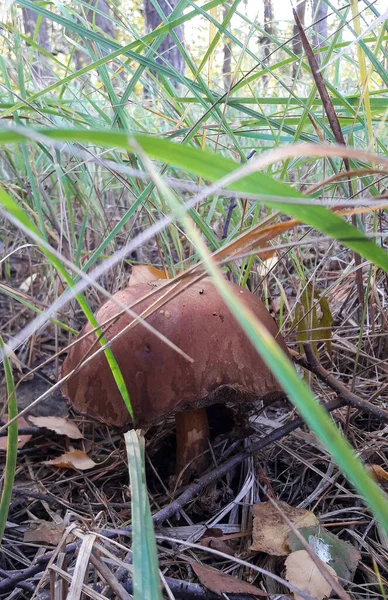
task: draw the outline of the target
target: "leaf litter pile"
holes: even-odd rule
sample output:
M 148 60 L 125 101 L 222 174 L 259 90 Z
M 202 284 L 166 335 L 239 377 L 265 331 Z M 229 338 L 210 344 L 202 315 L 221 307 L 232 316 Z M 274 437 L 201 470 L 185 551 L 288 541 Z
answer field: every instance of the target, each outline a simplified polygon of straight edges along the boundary
M 170 598 L 204 599 L 293 598 L 386 598 L 388 571 L 388 539 L 327 453 L 286 401 L 250 406 L 243 420 L 226 406 L 216 404 L 208 409 L 210 445 L 202 472 L 186 480 L 177 476 L 175 468 L 175 422 L 173 416 L 138 433 L 146 447 L 145 469 L 156 535 L 163 594 Z M 2 547 L 0 570 L 0 597 L 19 598 L 130 598 L 132 593 L 131 496 L 123 429 L 108 427 L 70 410 L 57 387 L 46 399 L 19 418 L 18 459 L 15 485 Z M 306 260 L 318 264 L 313 284 L 302 287 L 296 274 L 284 267 L 288 284 L 281 290 L 264 286 L 273 316 L 278 319 L 282 305 L 283 334 L 301 375 L 309 382 L 319 400 L 327 403 L 336 421 L 383 490 L 388 489 L 387 430 L 388 371 L 387 362 L 387 278 L 377 270 L 370 299 L 370 316 L 359 345 L 360 302 L 354 274 L 347 275 L 339 259 L 328 260 L 318 242 Z M 19 411 L 46 392 L 58 379 L 60 362 L 49 362 L 68 341 L 55 337 L 51 326 L 11 356 Z M 28 307 L 16 316 L 14 300 L 2 294 L 0 318 L 13 336 L 29 316 Z M 11 284 L 26 296 L 45 297 L 44 281 L 13 271 Z M 254 290 L 265 273 L 259 271 L 250 277 L 250 287 Z M 269 254 L 260 268 L 271 269 L 275 257 Z M 4 458 L 7 440 L 3 427 L 0 449 Z M 5 404 L 1 423 L 8 421 Z M 2 379 L 2 403 L 7 395 Z M 91 298 L 96 309 L 102 300 Z M 80 330 L 80 324 L 72 322 L 73 329 Z

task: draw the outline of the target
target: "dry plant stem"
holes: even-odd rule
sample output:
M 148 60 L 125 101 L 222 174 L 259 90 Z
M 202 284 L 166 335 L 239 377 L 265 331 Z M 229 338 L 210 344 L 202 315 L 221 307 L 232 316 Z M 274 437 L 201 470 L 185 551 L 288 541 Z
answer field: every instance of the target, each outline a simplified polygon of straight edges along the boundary
M 261 451 L 268 446 L 288 435 L 293 431 L 300 427 L 305 422 L 300 418 L 296 418 L 283 426 L 278 428 L 263 438 L 253 443 L 242 451 L 215 469 L 200 478 L 187 487 L 185 491 L 175 500 L 169 505 L 153 515 L 153 522 L 156 527 L 179 512 L 182 507 L 193 499 L 203 488 L 217 480 L 244 461 L 247 457 L 251 456 Z M 45 569 L 46 564 L 52 559 L 54 553 L 49 553 L 37 558 L 36 564 L 23 570 L 15 571 L 15 575 L 12 575 L 0 582 L 0 595 L 18 587 L 19 583 L 25 581 Z M 122 529 L 106 529 L 101 532 L 106 538 L 111 539 L 120 536 L 131 535 L 132 528 L 130 526 Z M 346 405 L 346 400 L 339 398 L 324 405 L 327 411 L 331 412 Z M 80 543 L 73 543 L 66 546 L 66 554 L 76 551 Z
M 190 474 L 203 472 L 206 468 L 207 456 L 203 454 L 209 447 L 208 442 L 210 433 L 206 408 L 201 408 L 177 413 L 175 417 L 176 425 L 176 475 L 178 478 L 184 470 L 183 477 L 186 480 Z
M 293 8 L 294 17 L 304 50 L 308 60 L 314 80 L 316 85 L 333 134 L 337 143 L 346 146 L 345 140 L 343 134 L 339 120 L 332 101 L 321 73 L 315 56 L 303 28 L 296 10 Z M 362 272 L 359 268 L 356 271 L 356 281 L 360 305 L 362 308 L 364 304 L 364 290 Z M 355 267 L 359 267 L 361 263 L 361 257 L 358 253 L 354 252 Z M 346 171 L 351 172 L 349 158 L 343 158 Z M 352 215 L 352 225 L 357 229 L 357 223 L 356 216 Z M 349 180 L 349 195 L 352 196 L 352 186 Z
M 100 559 L 92 553 L 90 556 L 90 561 L 101 576 L 107 583 L 111 588 L 116 595 L 119 600 L 131 600 L 131 597 L 128 592 L 117 580 L 107 565 Z
M 165 580 L 171 591 L 174 595 L 181 600 L 220 600 L 221 596 L 204 588 L 199 584 L 183 581 L 169 577 L 165 577 Z M 227 598 L 231 600 L 253 600 L 253 595 L 228 594 Z M 123 586 L 129 593 L 133 593 L 133 585 L 131 580 L 123 582 Z
M 296 362 L 319 377 L 322 381 L 337 393 L 339 397 L 345 401 L 346 405 L 350 406 L 377 417 L 384 422 L 388 422 L 388 411 L 381 408 L 361 398 L 352 392 L 343 384 L 338 380 L 321 365 L 315 356 L 311 346 L 306 344 L 304 346 L 307 362 L 301 358 L 295 358 Z

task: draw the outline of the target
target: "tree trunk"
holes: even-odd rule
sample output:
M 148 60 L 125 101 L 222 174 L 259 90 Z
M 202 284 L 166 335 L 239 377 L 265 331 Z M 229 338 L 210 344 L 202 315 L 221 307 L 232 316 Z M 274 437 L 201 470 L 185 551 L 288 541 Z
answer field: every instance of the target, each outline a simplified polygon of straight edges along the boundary
M 264 31 L 269 35 L 261 37 L 261 41 L 263 44 L 263 58 L 267 67 L 269 63 L 270 49 L 270 45 L 271 41 L 269 36 L 273 36 L 273 13 L 272 0 L 264 0 Z M 264 90 L 267 86 L 268 82 L 268 77 L 265 75 L 263 78 L 263 84 Z
M 115 35 L 114 24 L 108 17 L 110 12 L 109 6 L 105 0 L 89 0 L 90 9 L 86 10 L 86 18 L 92 25 L 102 30 L 106 36 L 114 39 Z M 90 60 L 86 52 L 77 51 L 75 54 L 75 62 L 76 70 L 80 69 L 90 62 Z M 104 48 L 103 52 L 107 52 Z M 95 11 L 97 10 L 104 14 Z
M 231 48 L 231 43 L 229 38 L 225 38 L 223 50 L 224 57 L 222 69 L 223 75 L 224 87 L 225 91 L 229 90 L 231 86 L 232 57 Z M 227 2 L 223 9 L 223 19 L 225 20 L 227 16 L 229 9 Z
M 319 48 L 324 45 L 327 38 L 327 20 L 328 6 L 324 0 L 312 0 L 313 25 L 314 33 L 313 42 L 315 48 Z M 320 64 L 324 57 L 321 53 L 316 54 L 317 63 Z
M 184 60 L 170 34 L 168 34 L 158 48 L 157 53 L 156 62 L 173 67 L 180 74 L 184 75 L 185 64 Z M 153 31 L 159 26 L 162 20 L 154 6 L 151 0 L 144 0 L 144 13 L 145 29 L 146 33 Z M 177 5 L 179 0 L 157 0 L 158 4 L 164 15 L 169 16 L 172 11 Z M 183 43 L 184 33 L 183 25 L 174 28 L 174 34 L 178 37 L 179 41 Z M 175 81 L 173 85 L 177 85 Z
M 46 59 L 40 55 L 37 51 L 31 64 L 31 70 L 32 76 L 38 80 L 51 79 L 52 76 L 51 71 L 41 62 Z M 22 8 L 22 12 L 24 29 L 26 35 L 33 39 L 34 37 L 38 19 L 38 14 L 30 9 Z M 51 52 L 51 47 L 48 32 L 46 19 L 42 18 L 40 22 L 36 37 L 36 43 L 48 52 Z
M 115 38 L 114 23 L 108 18 L 110 10 L 108 5 L 105 0 L 90 0 L 89 3 L 92 8 L 87 11 L 87 18 L 90 23 L 94 24 L 105 33 L 108 37 Z M 92 9 L 95 8 L 100 12 L 96 12 Z M 103 14 L 99 14 L 102 12 Z
M 293 28 L 293 32 L 292 49 L 295 55 L 302 55 L 303 48 L 301 40 L 297 26 L 294 24 Z M 296 6 L 296 11 L 302 25 L 304 28 L 305 21 L 306 0 L 302 0 L 302 2 L 299 2 Z M 297 75 L 299 66 L 298 62 L 294 62 L 292 68 L 292 73 L 294 79 Z
M 273 35 L 273 13 L 272 0 L 264 0 L 264 28 L 265 32 L 271 36 Z M 269 43 L 270 44 L 270 37 L 264 37 L 264 58 L 267 59 L 270 53 Z

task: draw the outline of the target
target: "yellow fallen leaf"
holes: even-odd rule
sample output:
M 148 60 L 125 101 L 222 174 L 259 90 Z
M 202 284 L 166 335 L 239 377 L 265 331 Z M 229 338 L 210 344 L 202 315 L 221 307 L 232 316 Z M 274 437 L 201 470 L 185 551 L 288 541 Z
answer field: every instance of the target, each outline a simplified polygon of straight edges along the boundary
M 166 279 L 165 272 L 154 267 L 150 265 L 136 265 L 132 267 L 129 285 L 133 285 L 141 283 L 146 283 L 162 279 Z
M 324 563 L 317 557 L 315 563 L 305 549 L 290 553 L 285 562 L 286 570 L 286 580 L 302 591 L 307 593 L 317 600 L 322 600 L 330 595 L 332 587 L 321 573 L 321 569 L 327 569 L 333 577 L 337 580 L 336 572 L 328 565 Z M 294 593 L 294 600 L 303 600 L 301 595 Z
M 44 464 L 50 466 L 55 466 L 61 468 L 71 468 L 77 470 L 87 470 L 93 468 L 98 465 L 93 460 L 89 458 L 85 452 L 81 450 L 72 450 L 72 451 L 65 453 L 54 459 L 45 462 Z
M 250 549 L 256 551 L 264 552 L 271 555 L 284 556 L 290 553 L 290 549 L 287 542 L 287 538 L 291 530 L 289 526 L 285 523 L 279 511 L 275 508 L 271 502 L 264 502 L 253 507 L 253 530 L 252 534 L 253 542 Z M 298 509 L 288 505 L 284 502 L 277 502 L 277 505 L 297 529 L 314 525 L 318 525 L 318 520 L 312 512 L 302 509 Z
M 376 464 L 371 464 L 373 465 L 367 465 L 367 469 L 372 476 L 377 482 L 382 483 L 387 482 L 388 480 L 388 472 L 386 471 L 380 466 Z

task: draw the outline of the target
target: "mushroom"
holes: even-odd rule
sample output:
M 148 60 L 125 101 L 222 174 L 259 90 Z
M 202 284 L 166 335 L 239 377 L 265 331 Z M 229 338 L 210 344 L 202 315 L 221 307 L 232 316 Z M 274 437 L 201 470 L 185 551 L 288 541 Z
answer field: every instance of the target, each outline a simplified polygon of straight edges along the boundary
M 154 310 L 146 321 L 192 358 L 190 362 L 140 324 L 131 327 L 111 344 L 111 348 L 122 373 L 130 396 L 136 427 L 147 427 L 175 414 L 177 449 L 176 473 L 180 472 L 190 461 L 191 472 L 201 470 L 205 466 L 203 453 L 208 449 L 209 428 L 206 407 L 215 403 L 269 401 L 284 397 L 284 392 L 243 331 L 224 302 L 211 279 L 207 278 L 188 287 Z M 131 418 L 115 382 L 103 352 L 83 366 L 79 364 L 99 348 L 91 327 L 88 323 L 79 335 L 80 340 L 71 347 L 62 369 L 63 377 L 79 366 L 63 386 L 63 393 L 71 401 L 78 412 L 94 417 L 107 424 L 122 427 L 131 424 Z M 165 293 L 164 281 L 131 285 L 114 296 L 120 302 L 140 314 Z M 233 284 L 228 283 L 246 307 L 251 310 L 277 341 L 283 350 L 288 353 L 285 343 L 274 321 L 261 301 L 252 293 Z M 127 313 L 116 316 L 123 311 L 110 299 L 95 315 L 104 332 L 105 339 L 110 340 L 133 321 Z

